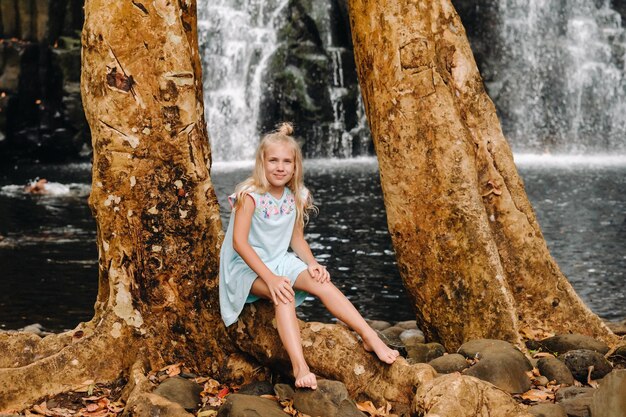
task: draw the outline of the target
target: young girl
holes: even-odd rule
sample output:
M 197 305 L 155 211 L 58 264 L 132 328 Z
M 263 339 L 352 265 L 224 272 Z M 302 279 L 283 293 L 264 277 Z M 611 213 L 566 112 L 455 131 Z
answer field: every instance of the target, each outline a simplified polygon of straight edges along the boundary
M 304 222 L 308 219 L 307 211 L 314 209 L 311 196 L 303 183 L 302 157 L 300 148 L 291 135 L 293 131 L 291 124 L 283 123 L 278 130 L 264 136 L 257 149 L 255 166 L 251 177 L 238 185 L 234 194 L 228 198 L 233 210 L 221 251 L 220 276 L 219 288 L 221 315 L 227 327 L 237 320 L 245 304 L 264 298 L 273 301 L 279 336 L 291 360 L 296 387 L 317 388 L 316 379 L 304 359 L 295 307 L 303 302 L 307 293 L 317 296 L 334 316 L 348 325 L 360 335 L 366 350 L 374 352 L 382 362 L 392 364 L 400 353 L 387 347 L 369 326 L 350 302 L 331 282 L 327 269 L 316 261 L 303 235 Z

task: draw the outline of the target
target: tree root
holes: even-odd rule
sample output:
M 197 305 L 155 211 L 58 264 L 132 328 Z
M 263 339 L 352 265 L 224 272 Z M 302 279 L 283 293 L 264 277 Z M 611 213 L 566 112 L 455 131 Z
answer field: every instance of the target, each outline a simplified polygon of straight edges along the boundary
M 313 322 L 309 323 L 300 322 L 304 355 L 312 371 L 322 377 L 342 381 L 352 396 L 358 399 L 366 398 L 379 403 L 391 402 L 395 409 L 407 409 L 413 400 L 415 388 L 433 379 L 437 373 L 427 364 L 408 364 L 404 358 L 400 358 L 392 365 L 384 364 L 364 349 L 355 335 L 343 326 Z M 228 329 L 231 336 L 239 348 L 253 356 L 260 362 L 281 370 L 287 374 L 291 374 L 291 366 L 275 326 L 274 310 L 270 303 L 262 301 L 245 308 L 238 322 Z
M 462 417 L 488 417 L 496 415 L 511 417 L 527 417 L 531 416 L 505 392 L 486 382 L 470 376 L 464 376 L 457 373 L 442 376 L 430 381 L 426 382 L 419 387 L 416 393 L 412 411 L 423 417 L 449 416 Z
M 137 336 L 126 326 L 119 327 L 113 317 L 101 320 L 97 325 L 92 322 L 81 324 L 73 331 L 41 338 L 21 333 L 11 333 L 3 334 L 0 342 L 5 358 L 0 369 L 0 411 L 21 411 L 45 396 L 54 395 L 81 387 L 92 382 L 110 382 L 119 377 L 121 373 L 128 369 L 137 356 L 137 343 L 133 343 Z

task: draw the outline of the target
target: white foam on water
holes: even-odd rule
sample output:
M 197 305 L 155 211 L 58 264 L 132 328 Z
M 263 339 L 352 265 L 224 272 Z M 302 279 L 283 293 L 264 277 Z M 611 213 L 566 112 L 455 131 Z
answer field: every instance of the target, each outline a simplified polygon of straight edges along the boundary
M 544 154 L 522 153 L 514 153 L 514 160 L 517 165 L 523 167 L 542 167 L 546 166 L 561 167 L 626 167 L 626 155 L 622 154 L 613 155 L 605 154 L 578 155 L 562 154 Z

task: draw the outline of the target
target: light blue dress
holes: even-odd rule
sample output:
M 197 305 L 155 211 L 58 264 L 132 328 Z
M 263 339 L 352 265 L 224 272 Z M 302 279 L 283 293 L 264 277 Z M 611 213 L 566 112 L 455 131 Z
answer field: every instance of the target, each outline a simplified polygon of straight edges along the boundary
M 307 269 L 307 265 L 291 252 L 288 251 L 294 227 L 296 216 L 295 200 L 291 190 L 285 187 L 283 194 L 278 200 L 269 193 L 261 194 L 251 191 L 247 193 L 254 199 L 255 207 L 251 223 L 248 242 L 268 268 L 276 275 L 289 277 L 292 287 L 299 274 Z M 249 293 L 250 289 L 257 275 L 245 262 L 233 248 L 233 232 L 236 213 L 233 208 L 220 255 L 219 284 L 220 308 L 222 318 L 227 327 L 236 322 L 245 304 L 256 301 L 260 298 Z M 295 299 L 296 305 L 301 305 L 308 293 L 301 291 L 295 291 Z M 235 202 L 235 193 L 228 198 L 232 208 Z

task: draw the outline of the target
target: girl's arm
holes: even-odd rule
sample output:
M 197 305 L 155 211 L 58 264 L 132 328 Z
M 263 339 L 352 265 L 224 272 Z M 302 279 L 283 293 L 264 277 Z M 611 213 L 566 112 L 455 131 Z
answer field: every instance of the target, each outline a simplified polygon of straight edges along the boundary
M 323 283 L 330 280 L 330 276 L 326 268 L 318 263 L 314 257 L 308 244 L 304 238 L 303 228 L 302 225 L 295 225 L 290 245 L 293 250 L 300 259 L 307 264 L 310 275 L 319 282 Z
M 274 274 L 264 263 L 250 244 L 248 240 L 252 218 L 254 212 L 255 204 L 252 196 L 246 195 L 245 200 L 241 206 L 237 211 L 235 216 L 233 234 L 233 248 L 253 271 L 263 280 L 269 289 L 273 302 L 278 306 L 278 299 L 284 303 L 291 302 L 294 296 L 294 292 L 291 286 L 290 280 L 286 277 L 280 277 Z

